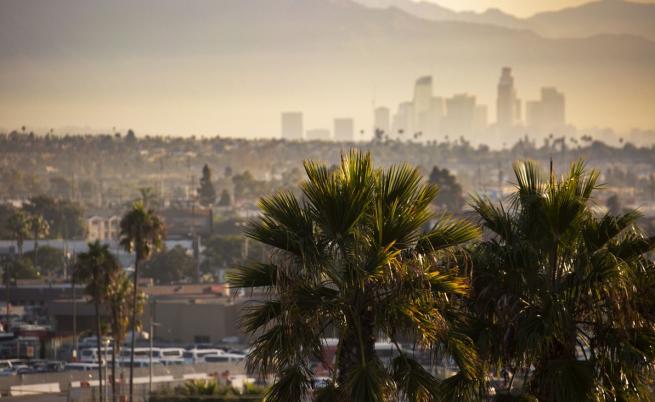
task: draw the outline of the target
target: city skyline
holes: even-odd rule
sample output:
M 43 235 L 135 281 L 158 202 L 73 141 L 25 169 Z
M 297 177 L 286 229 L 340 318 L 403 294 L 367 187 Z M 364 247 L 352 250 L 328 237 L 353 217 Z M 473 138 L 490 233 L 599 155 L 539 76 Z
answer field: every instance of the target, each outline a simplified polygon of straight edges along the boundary
M 460 91 L 452 94 L 435 93 L 432 75 L 422 75 L 415 80 L 412 99 L 398 102 L 395 108 L 393 103 L 375 106 L 372 111 L 372 124 L 369 132 L 362 128 L 356 136 L 354 118 L 335 118 L 333 131 L 317 126 L 315 120 L 310 120 L 311 129 L 303 129 L 305 117 L 303 111 L 281 112 L 281 138 L 288 140 L 366 141 L 372 138 L 383 137 L 387 139 L 410 140 L 425 142 L 441 141 L 458 138 L 484 138 L 480 142 L 496 148 L 512 140 L 513 136 L 527 135 L 537 139 L 551 135 L 562 136 L 575 134 L 575 127 L 566 122 L 566 96 L 559 88 L 551 86 L 541 86 L 538 99 L 531 97 L 524 100 L 518 97 L 519 87 L 515 82 L 511 66 L 506 66 L 501 69 L 496 88 L 495 119 L 490 119 L 488 105 L 478 102 L 477 95 Z
M 575 26 L 601 33 L 581 38 L 574 32 L 556 40 L 528 28 L 517 29 L 492 23 L 446 22 L 421 19 L 408 12 L 375 9 L 358 4 L 320 0 L 301 2 L 288 0 L 198 1 L 195 7 L 184 7 L 176 1 L 169 0 L 164 7 L 149 7 L 150 1 L 136 2 L 117 0 L 107 15 L 100 1 L 65 0 L 56 7 L 44 0 L 25 1 L 7 0 L 0 15 L 0 44 L 6 51 L 0 65 L 0 129 L 6 132 L 23 128 L 43 134 L 52 128 L 56 134 L 134 130 L 141 135 L 213 136 L 267 138 L 279 136 L 279 111 L 301 109 L 313 128 L 332 128 L 334 117 L 349 116 L 355 119 L 357 135 L 363 129 L 371 136 L 372 109 L 414 97 L 407 83 L 422 75 L 431 75 L 436 94 L 475 93 L 477 103 L 487 105 L 487 116 L 496 116 L 496 73 L 502 66 L 511 65 L 523 99 L 537 99 L 544 86 L 563 89 L 568 97 L 567 121 L 586 131 L 609 128 L 626 137 L 633 128 L 649 130 L 655 128 L 655 41 L 647 39 L 652 21 L 645 25 L 599 6 L 580 8 Z M 653 5 L 642 12 L 626 2 L 602 2 L 621 8 L 630 16 L 639 11 L 647 18 Z M 546 26 L 555 29 L 573 18 L 570 14 L 556 14 Z M 641 25 L 644 37 L 619 33 Z M 620 23 L 614 27 L 601 22 L 609 16 Z M 116 21 L 121 21 L 121 30 L 115 30 Z M 86 24 L 70 24 L 72 18 Z

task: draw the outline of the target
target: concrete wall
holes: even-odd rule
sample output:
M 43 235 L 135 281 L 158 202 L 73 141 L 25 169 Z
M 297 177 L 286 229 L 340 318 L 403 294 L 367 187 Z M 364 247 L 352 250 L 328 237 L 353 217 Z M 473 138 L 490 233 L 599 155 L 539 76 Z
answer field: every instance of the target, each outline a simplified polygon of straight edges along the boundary
M 163 302 L 165 303 L 148 304 L 144 310 L 143 318 L 144 330 L 148 330 L 150 322 L 150 317 L 154 317 L 154 321 L 160 325 L 155 328 L 155 339 L 164 341 L 183 342 L 200 342 L 206 340 L 210 342 L 219 342 L 222 338 L 234 336 L 241 336 L 241 332 L 238 327 L 239 313 L 243 304 L 205 303 Z
M 82 382 L 87 383 L 93 388 L 97 383 L 97 370 L 90 371 L 71 371 L 55 373 L 27 374 L 4 377 L 0 377 L 0 395 L 5 396 L 21 393 L 30 390 L 45 394 L 48 389 L 68 393 L 74 390 L 80 390 Z M 153 383 L 172 387 L 192 378 L 218 377 L 223 379 L 234 376 L 239 377 L 246 371 L 243 363 L 204 363 L 202 364 L 161 367 L 157 366 L 153 367 Z M 148 368 L 135 368 L 135 384 L 142 385 L 136 389 L 143 390 L 137 394 L 144 395 L 148 385 L 150 372 Z M 129 381 L 129 369 L 122 368 L 125 390 Z

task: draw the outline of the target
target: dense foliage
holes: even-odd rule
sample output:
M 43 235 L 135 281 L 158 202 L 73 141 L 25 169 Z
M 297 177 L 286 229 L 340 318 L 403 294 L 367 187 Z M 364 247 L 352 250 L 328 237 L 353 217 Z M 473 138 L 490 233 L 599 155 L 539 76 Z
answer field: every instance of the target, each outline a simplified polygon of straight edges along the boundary
M 336 361 L 331 367 L 331 383 L 320 391 L 320 400 L 387 401 L 404 395 L 412 400 L 429 400 L 445 395 L 451 400 L 475 400 L 483 394 L 484 377 L 471 341 L 463 331 L 463 321 L 457 312 L 460 299 L 466 292 L 465 278 L 458 276 L 463 259 L 458 246 L 478 237 L 479 231 L 469 222 L 444 217 L 434 223 L 430 207 L 438 189 L 424 182 L 418 171 L 407 166 L 395 166 L 385 170 L 374 168 L 369 154 L 351 152 L 334 169 L 312 162 L 304 163 L 308 179 L 301 184 L 304 199 L 300 200 L 288 191 L 262 198 L 260 205 L 263 214 L 246 232 L 249 237 L 272 247 L 274 251 L 270 261 L 243 267 L 230 274 L 230 284 L 243 288 L 263 287 L 271 293 L 270 298 L 246 308 L 241 327 L 255 338 L 249 357 L 249 367 L 261 373 L 275 373 L 278 379 L 267 394 L 267 401 L 298 401 L 310 395 L 312 378 L 310 361 L 324 361 L 322 339 L 333 335 L 338 338 Z M 447 381 L 440 382 L 399 345 L 401 339 L 410 339 L 420 347 L 433 350 L 436 356 L 450 355 L 460 368 L 459 373 Z M 376 339 L 388 339 L 395 345 L 393 361 L 386 367 L 374 349 Z
M 592 196 L 597 187 L 598 171 L 586 172 L 582 163 L 572 164 L 568 173 L 560 178 L 542 172 L 535 163 L 515 163 L 516 190 L 507 204 L 496 205 L 482 198 L 475 199 L 474 207 L 492 236 L 477 247 L 474 260 L 473 290 L 470 301 L 480 327 L 478 339 L 482 355 L 490 362 L 494 362 L 527 379 L 520 388 L 521 392 L 534 395 L 541 401 L 639 401 L 652 399 L 652 381 L 655 364 L 655 266 L 647 255 L 655 246 L 654 239 L 645 237 L 634 225 L 639 215 L 635 210 L 618 215 L 594 213 Z
M 487 372 L 505 377 L 505 384 L 497 386 L 497 401 L 638 401 L 651 399 L 655 357 L 655 266 L 649 256 L 655 243 L 636 228 L 637 211 L 600 214 L 593 206 L 599 173 L 575 162 L 562 178 L 542 172 L 534 161 L 515 163 L 516 191 L 498 205 L 481 196 L 471 202 L 486 232 L 483 242 L 475 243 L 477 228 L 466 221 L 439 220 L 425 232 L 436 188 L 424 183 L 416 170 L 403 166 L 381 170 L 373 168 L 369 156 L 352 152 L 334 169 L 306 161 L 307 180 L 301 184 L 302 199 L 284 191 L 260 200 L 261 215 L 245 233 L 275 250 L 269 259 L 237 269 L 229 275 L 233 286 L 265 289 L 269 297 L 244 309 L 241 328 L 253 336 L 249 367 L 261 373 L 275 373 L 276 379 L 266 400 L 368 401 L 407 400 L 411 401 L 480 400 L 488 399 Z M 449 355 L 458 366 L 456 375 L 438 379 L 426 367 Z M 312 390 L 313 360 L 329 367 L 331 380 L 325 388 Z M 426 365 L 401 347 L 401 339 L 430 352 L 437 359 Z M 395 357 L 383 362 L 373 345 L 383 339 L 396 345 Z M 334 362 L 325 360 L 326 340 L 336 336 L 338 343 Z M 469 242 L 466 251 L 459 246 Z

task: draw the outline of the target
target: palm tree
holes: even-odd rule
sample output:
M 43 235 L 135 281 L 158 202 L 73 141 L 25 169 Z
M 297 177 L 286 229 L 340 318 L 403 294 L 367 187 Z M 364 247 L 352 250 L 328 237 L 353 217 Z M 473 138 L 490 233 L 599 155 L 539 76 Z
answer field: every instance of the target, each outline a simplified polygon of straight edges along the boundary
M 30 234 L 30 220 L 28 215 L 24 212 L 18 209 L 11 217 L 8 222 L 9 228 L 16 242 L 19 257 L 23 255 L 23 245 L 25 240 Z
M 230 285 L 241 288 L 264 288 L 270 296 L 267 300 L 246 307 L 241 324 L 244 331 L 254 337 L 248 363 L 249 369 L 277 374 L 277 381 L 268 392 L 266 401 L 299 401 L 309 395 L 312 374 L 309 361 L 317 358 L 327 364 L 322 354 L 323 339 L 335 333 L 338 343 L 331 385 L 321 391 L 320 400 L 385 401 L 400 393 L 410 400 L 432 400 L 438 396 L 450 395 L 453 400 L 477 399 L 483 377 L 472 343 L 455 320 L 458 301 L 467 291 L 465 280 L 458 275 L 461 261 L 458 246 L 478 237 L 479 230 L 468 222 L 445 217 L 424 231 L 433 217 L 429 207 L 438 190 L 435 186 L 425 183 L 417 170 L 406 166 L 395 166 L 385 170 L 373 168 L 370 155 L 352 151 L 334 170 L 311 161 L 304 164 L 308 179 L 300 185 L 305 197 L 300 201 L 290 192 L 281 192 L 260 200 L 261 217 L 252 223 L 245 233 L 248 237 L 274 248 L 270 261 L 244 266 L 229 273 Z M 449 350 L 460 367 L 460 372 L 453 378 L 441 383 L 398 344 L 403 339 L 414 339 L 421 347 Z M 377 339 L 388 339 L 396 346 L 396 356 L 387 371 L 374 348 Z
M 116 357 L 120 355 L 120 350 L 128 331 L 130 320 L 130 314 L 134 308 L 132 304 L 133 285 L 129 277 L 122 271 L 109 285 L 107 292 L 107 306 L 110 313 L 110 326 L 113 339 L 112 356 L 112 390 L 113 400 L 115 401 L 118 394 L 116 391 Z M 141 292 L 137 298 L 136 310 L 138 315 L 142 312 L 144 304 L 144 296 Z
M 34 242 L 33 259 L 33 263 L 36 268 L 37 263 L 38 243 L 39 238 L 43 237 L 48 236 L 50 229 L 48 222 L 40 215 L 31 215 L 29 218 L 29 224 L 30 230 L 33 235 Z
M 141 201 L 147 209 L 155 209 L 159 207 L 160 201 L 157 195 L 152 187 L 144 187 L 139 189 L 139 197 L 136 201 Z
M 145 261 L 155 252 L 161 249 L 164 232 L 164 228 L 163 223 L 155 212 L 150 209 L 146 209 L 142 201 L 136 201 L 120 222 L 121 232 L 121 245 L 130 253 L 135 253 L 132 305 L 131 332 L 132 330 L 130 358 L 130 368 L 129 401 L 132 402 L 133 398 L 133 374 L 134 352 L 136 336 L 136 325 L 137 309 L 133 307 L 138 306 L 138 293 L 139 267 Z
M 109 286 L 121 270 L 120 266 L 116 259 L 109 250 L 107 245 L 103 245 L 98 241 L 88 244 L 89 250 L 78 255 L 75 272 L 77 282 L 86 283 L 86 291 L 91 297 L 95 311 L 95 320 L 97 344 L 99 380 L 99 389 L 100 401 L 102 402 L 103 398 L 102 367 L 102 363 L 101 337 L 102 339 L 100 305 L 106 301 Z
M 499 362 L 499 368 L 509 368 L 524 381 L 518 390 L 512 390 L 513 379 L 508 382 L 507 392 L 524 393 L 543 401 L 651 400 L 650 375 L 655 367 L 655 339 L 653 287 L 655 283 L 654 264 L 643 255 L 652 250 L 655 244 L 652 238 L 646 238 L 634 225 L 639 216 L 634 210 L 621 215 L 597 214 L 592 207 L 593 193 L 597 187 L 598 171 L 586 171 L 582 162 L 572 164 L 567 174 L 559 179 L 545 173 L 533 162 L 515 163 L 516 189 L 508 205 L 496 205 L 483 198 L 476 198 L 473 204 L 490 234 L 490 239 L 480 244 L 473 256 L 473 310 L 479 322 L 479 340 L 481 355 L 490 362 Z

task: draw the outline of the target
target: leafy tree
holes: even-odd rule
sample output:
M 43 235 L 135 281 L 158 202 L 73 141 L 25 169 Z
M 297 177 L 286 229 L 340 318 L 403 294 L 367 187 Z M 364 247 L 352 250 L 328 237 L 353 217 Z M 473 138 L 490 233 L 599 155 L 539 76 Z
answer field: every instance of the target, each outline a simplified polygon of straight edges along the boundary
M 24 279 L 35 279 L 39 278 L 39 272 L 34 266 L 31 260 L 24 257 L 20 257 L 12 261 L 7 264 L 5 270 L 5 281 L 9 280 L 9 282 Z
M 83 211 L 80 205 L 70 201 L 64 200 L 56 200 L 47 196 L 37 196 L 29 199 L 29 202 L 22 207 L 28 214 L 42 217 L 50 226 L 49 231 L 52 236 L 70 239 L 75 238 L 83 238 L 85 233 L 85 223 L 83 217 Z
M 25 239 L 30 235 L 30 222 L 29 217 L 26 213 L 21 210 L 17 210 L 10 218 L 8 222 L 8 228 L 12 234 L 12 238 L 16 241 L 19 257 L 23 255 L 23 247 Z
M 225 188 L 221 193 L 220 199 L 218 203 L 219 206 L 230 206 L 232 203 L 231 198 L 229 193 Z
M 136 201 L 142 202 L 145 207 L 148 208 L 156 209 L 160 207 L 160 202 L 159 198 L 156 194 L 152 187 L 144 187 L 139 189 L 139 197 Z
M 232 180 L 234 187 L 233 195 L 235 201 L 253 198 L 257 197 L 265 193 L 267 189 L 266 183 L 255 179 L 250 171 L 247 170 L 241 174 L 232 175 Z
M 259 242 L 254 242 L 240 234 L 238 235 L 215 235 L 204 240 L 203 261 L 200 268 L 202 272 L 216 276 L 219 270 L 230 269 L 245 263 L 250 258 L 264 258 L 267 251 L 264 245 Z M 238 227 L 239 231 L 243 228 Z
M 121 238 L 120 242 L 123 248 L 128 252 L 135 254 L 132 305 L 134 307 L 138 305 L 138 294 L 139 266 L 149 259 L 152 253 L 161 249 L 164 232 L 164 227 L 163 223 L 157 214 L 152 210 L 146 208 L 142 202 L 138 201 L 133 204 L 131 209 L 125 214 L 120 223 L 121 231 Z M 130 372 L 129 401 L 132 402 L 133 398 L 133 378 L 134 352 L 136 337 L 136 325 L 137 309 L 132 307 L 131 328 L 132 334 L 130 356 Z
M 67 264 L 67 258 L 63 251 L 60 249 L 48 246 L 43 246 L 38 248 L 38 253 L 31 251 L 24 254 L 25 258 L 29 258 L 30 260 L 35 262 L 35 267 L 37 267 L 40 273 L 47 276 L 56 275 L 62 275 L 66 264 Z
M 188 255 L 186 250 L 182 247 L 178 245 L 171 249 L 154 255 L 150 261 L 144 265 L 144 275 L 154 279 L 158 283 L 172 283 L 191 278 L 195 275 L 196 265 L 195 259 L 192 256 Z
M 585 171 L 583 163 L 574 163 L 566 175 L 560 178 L 546 174 L 533 162 L 521 162 L 514 165 L 517 184 L 509 205 L 495 205 L 485 198 L 476 198 L 474 205 L 491 237 L 476 248 L 474 257 L 472 309 L 479 322 L 480 350 L 490 363 L 499 362 L 501 367 L 511 367 L 513 372 L 528 379 L 521 391 L 544 401 L 651 400 L 650 378 L 655 360 L 654 296 L 655 270 L 652 262 L 644 255 L 655 247 L 654 239 L 643 236 L 634 226 L 638 215 L 634 210 L 618 215 L 596 215 L 591 207 L 593 191 L 597 188 L 598 171 Z
M 137 140 L 135 133 L 132 129 L 128 129 L 125 138 L 126 143 L 131 146 L 135 144 L 136 144 Z
M 439 207 L 453 212 L 457 212 L 461 210 L 465 203 L 462 187 L 457 181 L 454 175 L 453 175 L 445 168 L 441 170 L 438 166 L 434 166 L 429 178 L 430 183 L 437 186 L 439 190 L 439 197 L 435 200 L 435 204 Z
M 0 237 L 4 239 L 13 239 L 14 235 L 14 231 L 11 224 L 11 220 L 15 213 L 16 213 L 16 209 L 10 204 L 0 204 Z
M 481 386 L 484 375 L 478 363 L 472 342 L 463 332 L 463 318 L 458 315 L 458 300 L 468 292 L 465 279 L 459 275 L 461 251 L 458 246 L 478 237 L 480 231 L 471 223 L 453 218 L 444 219 L 426 232 L 421 229 L 432 217 L 429 207 L 437 191 L 434 186 L 424 183 L 418 170 L 402 165 L 383 170 L 373 168 L 370 155 L 351 152 L 332 173 L 327 166 L 308 161 L 304 165 L 308 179 L 301 184 L 304 197 L 302 201 L 285 191 L 260 200 L 262 216 L 247 229 L 246 235 L 273 248 L 271 260 L 238 268 L 228 276 L 232 286 L 244 288 L 260 287 L 269 290 L 269 299 L 247 307 L 242 316 L 242 330 L 254 337 L 247 367 L 264 373 L 275 372 L 278 379 L 268 392 L 266 401 L 302 401 L 308 394 L 312 376 L 309 366 L 310 359 L 322 359 L 322 339 L 335 332 L 339 340 L 331 385 L 320 392 L 319 400 L 385 401 L 404 396 L 410 400 L 435 400 L 439 398 L 454 400 L 477 399 L 484 390 Z M 454 377 L 441 383 L 398 345 L 399 338 L 411 339 L 425 348 L 450 352 L 461 369 Z M 386 370 L 374 347 L 377 337 L 389 338 L 395 345 L 397 356 Z
M 48 236 L 50 229 L 48 222 L 40 215 L 33 215 L 29 217 L 29 221 L 30 231 L 33 236 L 34 243 L 33 256 L 33 264 L 37 266 L 38 246 L 38 240 L 43 237 Z
M 202 171 L 202 176 L 200 180 L 200 186 L 198 189 L 198 195 L 200 204 L 207 207 L 213 205 L 216 200 L 216 192 L 213 184 L 211 180 L 211 171 L 209 167 L 205 164 Z
M 75 271 L 75 280 L 81 283 L 86 283 L 86 291 L 94 305 L 95 315 L 95 328 L 97 343 L 98 365 L 99 393 L 101 402 L 103 401 L 103 397 L 102 364 L 100 364 L 102 354 L 101 343 L 102 336 L 101 327 L 101 315 L 100 306 L 107 301 L 108 290 L 117 275 L 121 272 L 121 268 L 115 257 L 109 250 L 108 245 L 103 245 L 98 241 L 88 244 L 88 251 L 78 255 Z

